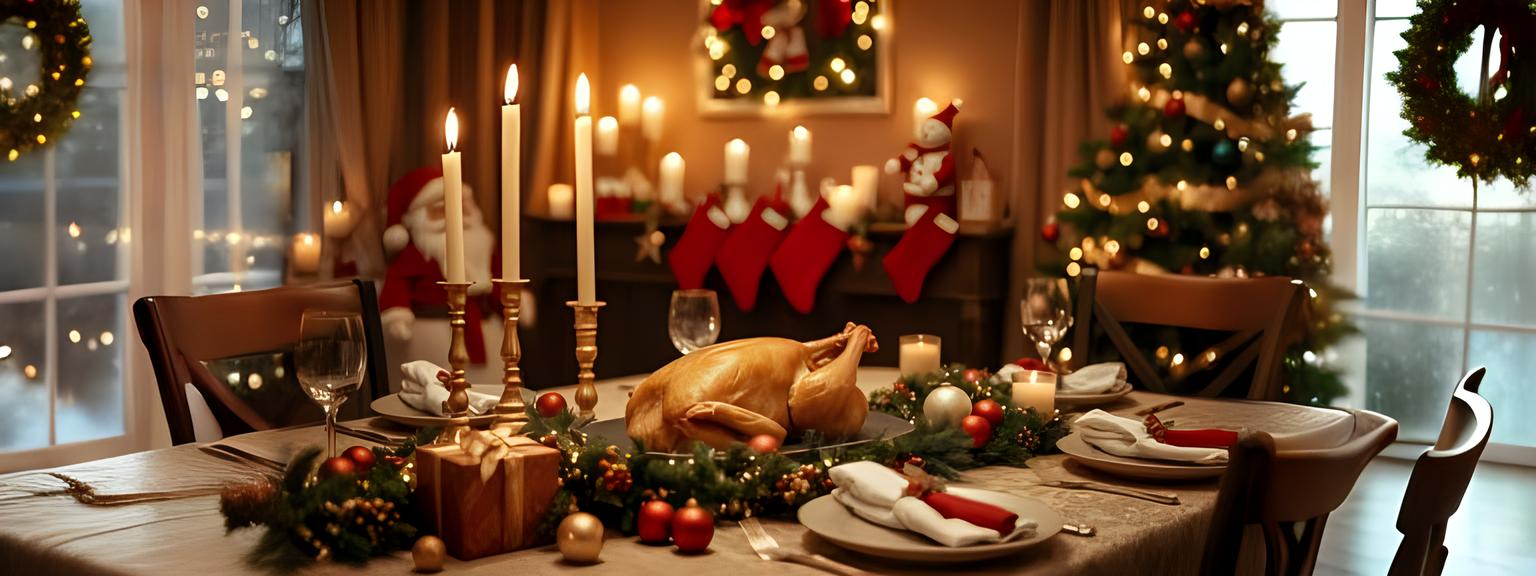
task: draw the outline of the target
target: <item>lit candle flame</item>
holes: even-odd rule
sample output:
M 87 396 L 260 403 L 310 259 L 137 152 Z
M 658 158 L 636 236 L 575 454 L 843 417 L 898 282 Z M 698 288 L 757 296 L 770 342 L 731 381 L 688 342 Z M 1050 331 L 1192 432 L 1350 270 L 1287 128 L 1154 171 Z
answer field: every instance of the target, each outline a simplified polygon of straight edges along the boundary
M 445 136 L 448 152 L 455 151 L 458 138 L 459 124 L 454 108 L 451 107 L 447 114 L 445 121 Z
M 588 115 L 590 112 L 590 85 L 586 75 L 584 73 L 579 75 L 575 85 L 575 110 L 578 115 Z
M 343 202 L 339 201 L 333 201 L 331 208 L 334 214 L 342 214 L 344 207 Z M 450 147 L 451 149 L 451 142 Z
M 797 125 L 793 130 L 793 134 L 796 139 L 802 140 L 806 139 L 809 135 L 809 131 L 802 125 Z
M 648 114 L 655 114 L 660 113 L 663 108 L 664 104 L 662 100 L 655 96 L 650 96 L 643 99 L 643 110 Z
M 512 63 L 509 68 L 505 83 L 504 94 L 505 104 L 510 105 L 515 103 L 519 87 L 519 81 L 517 65 Z

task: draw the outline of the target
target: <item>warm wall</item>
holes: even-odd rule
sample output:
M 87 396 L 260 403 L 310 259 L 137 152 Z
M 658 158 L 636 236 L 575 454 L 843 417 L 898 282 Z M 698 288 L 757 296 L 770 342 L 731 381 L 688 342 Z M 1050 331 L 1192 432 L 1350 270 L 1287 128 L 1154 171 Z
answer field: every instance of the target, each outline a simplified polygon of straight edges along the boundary
M 968 174 L 971 147 L 979 148 L 1007 191 L 1013 184 L 1019 156 L 1020 91 L 1032 88 L 1016 86 L 1022 16 L 1029 3 L 1016 0 L 895 0 L 888 6 L 894 38 L 885 48 L 894 51 L 891 108 L 890 114 L 726 119 L 704 119 L 697 112 L 693 59 L 700 12 L 698 0 L 604 0 L 600 3 L 599 36 L 599 71 L 595 79 L 596 115 L 615 115 L 618 88 L 625 83 L 635 83 L 645 95 L 657 95 L 667 102 L 667 127 L 660 148 L 679 151 L 687 161 L 687 191 L 692 196 L 716 189 L 721 179 L 725 142 L 740 136 L 751 145 L 752 193 L 771 191 L 772 176 L 787 152 L 787 132 L 798 123 L 814 131 L 815 160 L 807 174 L 812 184 L 827 175 L 846 183 L 853 164 L 882 164 L 910 139 L 912 102 L 923 95 L 941 103 L 957 97 L 966 101 L 956 127 L 962 174 Z M 882 198 L 892 198 L 896 192 L 894 176 L 882 183 Z

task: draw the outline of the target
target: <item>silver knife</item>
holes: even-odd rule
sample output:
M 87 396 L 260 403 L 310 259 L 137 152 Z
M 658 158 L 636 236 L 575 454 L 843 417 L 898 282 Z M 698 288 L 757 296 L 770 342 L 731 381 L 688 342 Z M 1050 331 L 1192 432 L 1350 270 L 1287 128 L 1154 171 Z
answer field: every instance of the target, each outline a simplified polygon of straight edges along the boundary
M 1058 480 L 1042 482 L 1039 485 L 1068 489 L 1079 489 L 1092 490 L 1147 500 L 1157 503 L 1168 505 L 1179 505 L 1180 501 L 1176 494 L 1162 493 L 1088 481 L 1077 481 Z

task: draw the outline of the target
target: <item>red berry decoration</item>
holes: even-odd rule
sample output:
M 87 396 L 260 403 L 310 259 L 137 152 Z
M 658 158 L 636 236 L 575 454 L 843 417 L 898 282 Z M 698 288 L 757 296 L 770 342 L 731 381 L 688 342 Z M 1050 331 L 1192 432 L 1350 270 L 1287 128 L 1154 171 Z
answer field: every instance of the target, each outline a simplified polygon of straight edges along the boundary
M 1194 30 L 1198 20 L 1193 12 L 1185 11 L 1177 15 L 1174 20 L 1175 25 L 1183 32 L 1187 34 Z
M 1181 98 L 1170 97 L 1164 106 L 1163 113 L 1165 117 L 1172 119 L 1182 118 L 1186 112 L 1186 106 L 1184 100 Z
M 695 553 L 707 550 L 714 533 L 714 519 L 711 513 L 698 505 L 695 500 L 690 499 L 682 509 L 676 511 L 672 519 L 671 527 L 674 543 L 679 551 L 689 553 Z
M 376 462 L 376 457 L 374 453 L 371 449 L 361 446 L 352 446 L 343 452 L 343 456 L 354 463 L 357 472 L 361 474 L 365 474 L 373 467 Z
M 1060 235 L 1059 227 L 1057 223 L 1053 221 L 1043 225 L 1041 232 L 1042 239 L 1047 242 L 1055 243 L 1059 239 Z
M 984 399 L 973 404 L 972 415 L 979 416 L 983 418 L 994 428 L 1002 425 L 1005 417 L 1005 411 L 1001 404 L 991 399 Z
M 980 448 L 986 444 L 990 439 L 992 434 L 992 426 L 987 419 L 976 415 L 968 415 L 961 421 L 961 429 L 971 437 L 973 441 L 973 447 Z
M 669 538 L 670 528 L 674 515 L 674 508 L 664 500 L 652 500 L 643 503 L 637 516 L 637 531 L 642 542 L 654 544 L 665 544 Z
M 751 438 L 747 443 L 748 448 L 754 452 L 762 454 L 776 452 L 781 445 L 781 440 L 774 436 L 767 434 L 761 434 Z
M 357 470 L 357 466 L 351 459 L 341 456 L 327 458 L 323 463 L 320 470 L 320 474 L 322 478 L 329 478 L 337 476 L 355 474 Z
M 964 371 L 962 375 L 965 382 L 974 384 L 980 382 L 986 375 L 984 371 L 972 368 Z
M 539 415 L 546 418 L 551 418 L 556 416 L 565 411 L 567 407 L 566 400 L 559 394 L 554 392 L 550 392 L 539 396 L 536 402 L 536 409 Z
M 1124 124 L 1120 124 L 1112 127 L 1110 134 L 1110 142 L 1113 147 L 1118 148 L 1122 148 L 1127 142 L 1129 138 L 1129 128 Z

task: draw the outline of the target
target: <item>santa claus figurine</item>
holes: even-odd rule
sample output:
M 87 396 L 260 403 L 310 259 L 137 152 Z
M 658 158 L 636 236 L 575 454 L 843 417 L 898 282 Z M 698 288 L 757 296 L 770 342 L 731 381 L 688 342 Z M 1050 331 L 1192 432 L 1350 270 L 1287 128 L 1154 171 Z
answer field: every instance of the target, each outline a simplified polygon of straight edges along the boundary
M 905 148 L 900 156 L 889 160 L 885 167 L 887 173 L 905 173 L 903 187 L 905 202 L 904 219 L 909 226 L 914 224 L 929 210 L 934 209 L 953 218 L 956 209 L 955 192 L 955 164 L 951 152 L 953 121 L 963 102 L 956 98 L 944 109 L 915 126 L 914 141 Z
M 446 226 L 442 169 L 433 167 L 418 169 L 403 176 L 389 189 L 387 227 L 383 236 L 384 246 L 392 258 L 387 270 L 379 300 L 383 328 L 388 335 L 397 340 L 411 339 L 418 310 L 446 311 L 446 293 L 437 283 L 446 280 Z M 471 188 L 466 184 L 463 188 L 464 198 L 463 238 L 466 280 L 472 282 L 466 305 L 466 343 L 472 364 L 484 364 L 486 355 L 481 323 L 481 298 L 491 290 L 491 278 L 496 260 L 494 236 L 484 223 L 474 201 Z

